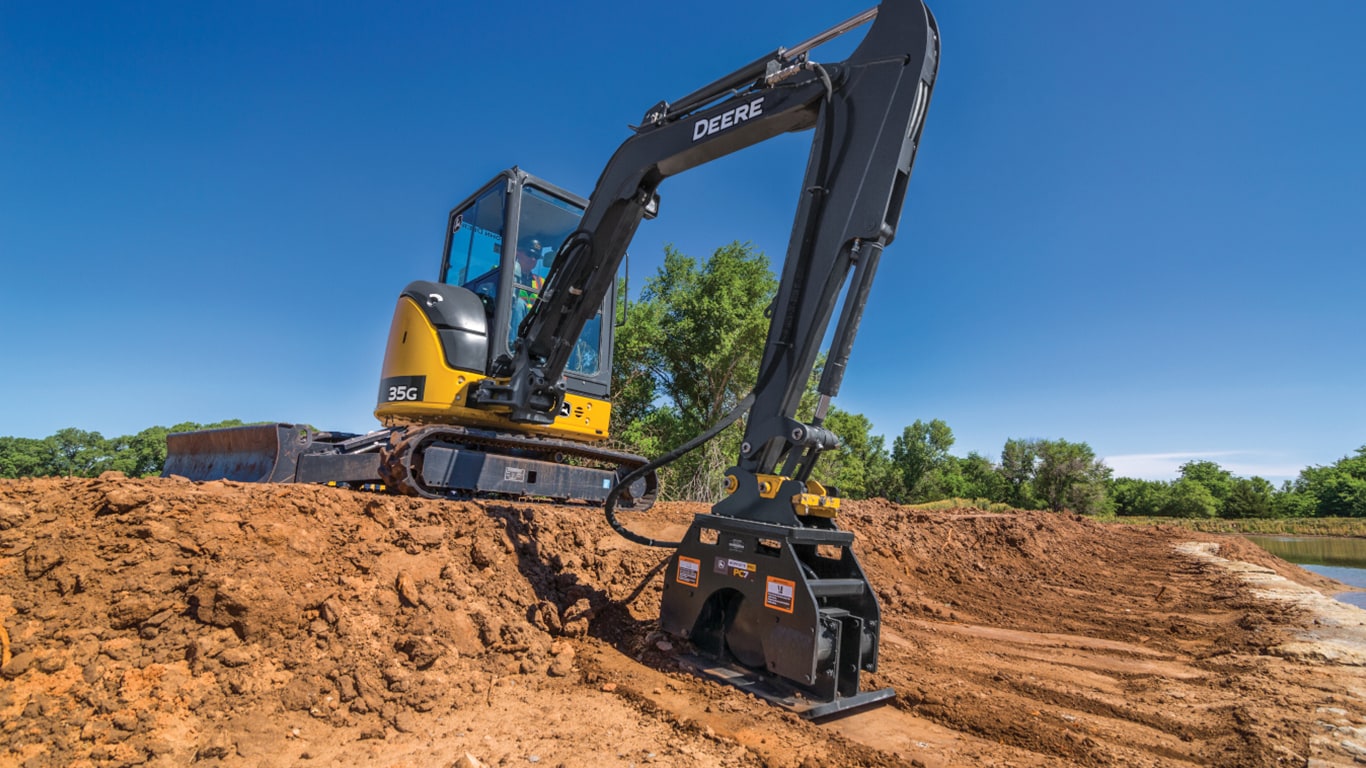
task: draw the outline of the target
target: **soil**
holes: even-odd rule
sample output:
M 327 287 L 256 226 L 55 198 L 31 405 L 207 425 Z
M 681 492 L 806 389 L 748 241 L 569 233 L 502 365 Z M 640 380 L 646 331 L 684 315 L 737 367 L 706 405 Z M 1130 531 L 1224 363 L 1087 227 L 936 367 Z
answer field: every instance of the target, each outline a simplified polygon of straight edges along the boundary
M 0 765 L 39 766 L 781 766 L 1212 766 L 1350 765 L 1366 758 L 1366 657 L 1341 650 L 1366 641 L 1365 611 L 1322 614 L 1312 597 L 1344 588 L 1278 560 L 1242 539 L 1159 527 L 1132 527 L 1049 513 L 922 512 L 878 501 L 848 503 L 841 515 L 884 609 L 880 667 L 863 685 L 896 689 L 892 703 L 815 724 L 685 670 L 686 643 L 656 631 L 664 550 L 634 545 L 614 534 L 595 507 L 517 502 L 438 502 L 322 488 L 132 478 L 110 473 L 98 479 L 0 480 L 0 608 L 4 661 L 0 671 Z M 703 505 L 663 504 L 626 522 L 657 538 L 676 538 Z

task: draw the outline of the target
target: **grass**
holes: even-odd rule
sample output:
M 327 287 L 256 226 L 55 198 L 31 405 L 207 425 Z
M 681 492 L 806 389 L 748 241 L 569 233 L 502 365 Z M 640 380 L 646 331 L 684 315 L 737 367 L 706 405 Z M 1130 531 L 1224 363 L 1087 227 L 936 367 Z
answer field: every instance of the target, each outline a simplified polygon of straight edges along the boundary
M 1310 535 L 1366 538 L 1366 518 L 1290 518 L 1268 519 L 1197 519 L 1150 517 L 1115 517 L 1114 521 L 1132 524 L 1162 524 L 1179 526 L 1202 532 L 1223 533 L 1289 535 Z

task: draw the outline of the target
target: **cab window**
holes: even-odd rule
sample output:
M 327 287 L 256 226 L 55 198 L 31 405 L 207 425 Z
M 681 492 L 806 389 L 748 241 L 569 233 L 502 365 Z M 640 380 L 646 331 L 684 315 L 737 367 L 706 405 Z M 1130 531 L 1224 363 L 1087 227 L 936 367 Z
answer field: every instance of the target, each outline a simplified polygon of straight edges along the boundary
M 479 197 L 471 204 L 453 213 L 450 220 L 451 240 L 447 270 L 442 282 L 466 287 L 491 301 L 496 295 L 498 279 L 498 268 L 501 255 L 504 232 L 504 187 L 497 185 Z
M 539 291 L 561 245 L 578 227 L 584 211 L 578 206 L 531 186 L 523 187 L 518 230 L 517 257 L 514 261 L 516 301 L 510 314 L 509 340 L 514 339 L 518 328 Z M 600 313 L 586 323 L 568 362 L 567 371 L 589 376 L 597 374 L 602 321 Z

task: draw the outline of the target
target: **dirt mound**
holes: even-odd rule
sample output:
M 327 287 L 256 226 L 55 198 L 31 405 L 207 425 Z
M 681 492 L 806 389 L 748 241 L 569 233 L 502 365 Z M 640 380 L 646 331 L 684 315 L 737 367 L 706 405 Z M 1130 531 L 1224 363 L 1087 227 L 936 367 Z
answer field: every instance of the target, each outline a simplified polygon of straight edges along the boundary
M 1253 599 L 1239 581 L 1173 549 L 1189 532 L 1102 525 L 1082 518 L 1044 514 L 919 513 L 882 502 L 852 503 L 843 517 L 885 608 L 881 667 L 867 684 L 898 689 L 895 705 L 826 724 L 813 724 L 680 670 L 677 655 L 687 645 L 655 632 L 665 550 L 634 546 L 613 533 L 595 507 L 424 501 L 313 487 L 127 479 L 113 473 L 99 479 L 0 481 L 0 612 L 12 657 L 0 672 L 0 765 L 435 765 L 722 765 L 1195 764 L 1268 765 L 1309 756 L 1317 708 L 1340 708 L 1346 728 L 1363 723 L 1339 672 L 1262 654 L 1300 621 L 1290 608 Z M 703 505 L 667 504 L 630 525 L 661 538 L 676 537 Z M 1199 536 L 1227 547 L 1223 556 L 1280 563 L 1232 540 Z M 1301 570 L 1279 564 L 1283 572 L 1314 584 Z

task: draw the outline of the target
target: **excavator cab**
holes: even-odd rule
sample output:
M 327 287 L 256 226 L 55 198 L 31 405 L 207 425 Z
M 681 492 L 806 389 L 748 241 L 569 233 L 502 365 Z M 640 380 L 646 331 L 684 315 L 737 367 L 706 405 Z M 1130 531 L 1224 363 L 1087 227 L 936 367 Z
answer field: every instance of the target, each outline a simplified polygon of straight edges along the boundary
M 375 416 L 387 426 L 419 424 L 459 424 L 594 442 L 608 437 L 614 296 L 605 296 L 597 313 L 587 321 L 573 346 L 565 372 L 566 394 L 558 415 L 550 425 L 511 424 L 495 409 L 470 406 L 469 394 L 478 382 L 491 376 L 499 360 L 514 354 L 518 330 L 544 284 L 560 246 L 579 226 L 587 200 L 515 168 L 503 172 L 453 209 L 448 217 L 443 255 L 437 280 L 411 282 L 403 291 L 394 314 L 384 359 Z

